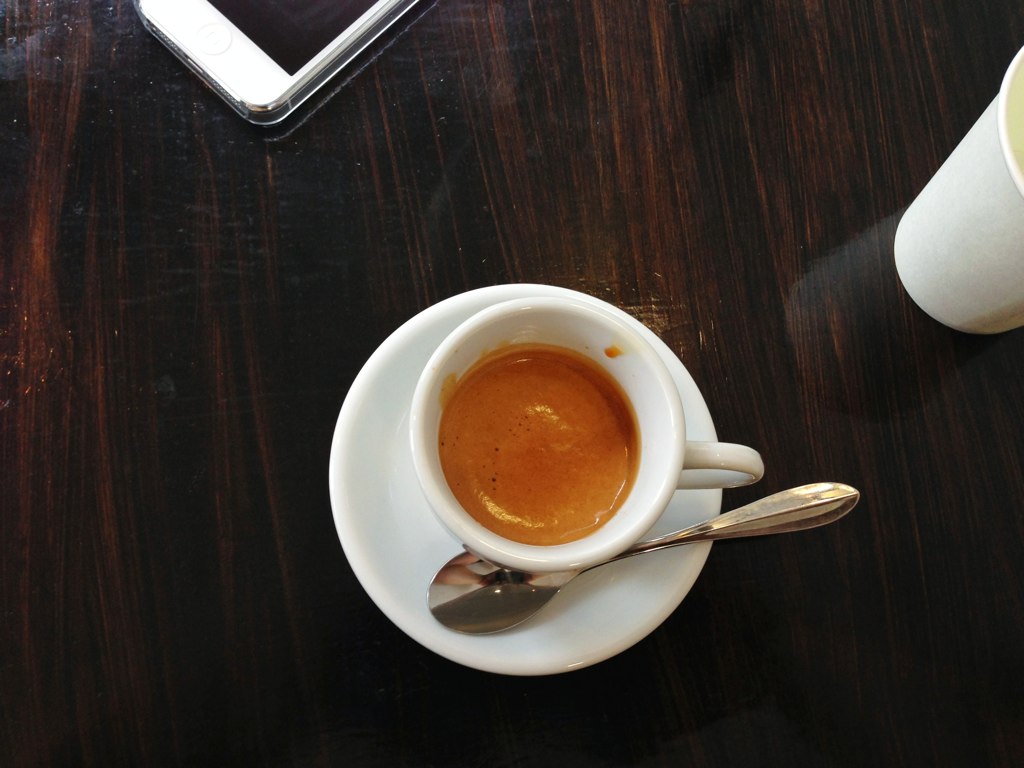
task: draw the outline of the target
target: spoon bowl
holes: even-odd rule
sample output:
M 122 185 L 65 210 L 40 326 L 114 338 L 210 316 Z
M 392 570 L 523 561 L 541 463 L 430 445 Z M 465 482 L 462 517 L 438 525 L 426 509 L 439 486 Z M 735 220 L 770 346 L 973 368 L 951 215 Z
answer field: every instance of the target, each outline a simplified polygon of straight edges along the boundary
M 645 553 L 696 542 L 786 533 L 818 527 L 835 521 L 847 514 L 858 502 L 860 495 L 856 489 L 842 483 L 815 483 L 783 491 L 682 530 L 640 543 L 610 559 L 587 568 L 548 573 L 529 573 L 507 569 L 465 552 L 455 556 L 439 569 L 432 580 L 428 592 L 428 606 L 435 619 L 448 628 L 466 634 L 488 634 L 512 628 L 529 619 L 542 609 L 564 586 L 581 573 L 606 564 Z

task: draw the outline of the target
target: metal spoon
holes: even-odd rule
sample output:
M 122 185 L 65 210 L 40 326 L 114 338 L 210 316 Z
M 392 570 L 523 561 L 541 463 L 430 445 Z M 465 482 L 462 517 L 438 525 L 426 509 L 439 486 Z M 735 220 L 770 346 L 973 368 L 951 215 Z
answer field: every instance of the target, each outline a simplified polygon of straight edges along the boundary
M 428 606 L 433 616 L 446 627 L 466 634 L 487 634 L 509 629 L 527 620 L 539 611 L 570 581 L 584 571 L 640 554 L 694 542 L 792 532 L 821 526 L 841 518 L 857 504 L 860 494 L 855 488 L 839 483 L 815 483 L 780 492 L 693 526 L 640 543 L 609 560 L 578 570 L 534 574 L 503 569 L 465 551 L 453 558 L 435 574 L 428 591 Z

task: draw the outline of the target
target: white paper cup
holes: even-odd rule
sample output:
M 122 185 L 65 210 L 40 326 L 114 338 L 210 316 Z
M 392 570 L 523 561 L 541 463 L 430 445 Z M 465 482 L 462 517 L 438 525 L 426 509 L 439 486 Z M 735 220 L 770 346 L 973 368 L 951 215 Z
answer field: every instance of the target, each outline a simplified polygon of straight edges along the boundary
M 894 248 L 897 271 L 907 293 L 929 316 L 954 329 L 974 333 L 997 333 L 1024 325 L 1024 48 L 1012 61 L 997 96 L 904 214 L 896 233 Z
M 663 513 L 676 489 L 728 487 L 756 482 L 763 474 L 761 455 L 749 447 L 728 443 L 686 441 L 681 397 L 669 371 L 658 353 L 627 321 L 622 312 L 611 306 L 568 298 L 540 297 L 504 302 L 479 312 L 454 330 L 435 350 L 416 385 L 410 412 L 410 434 L 415 471 L 426 498 L 439 521 L 472 553 L 496 564 L 523 571 L 548 572 L 584 567 L 613 557 L 640 539 Z M 563 544 L 533 545 L 511 541 L 486 528 L 463 509 L 446 483 L 438 451 L 438 432 L 442 410 L 442 390 L 474 365 L 483 355 L 502 346 L 519 343 L 543 343 L 568 348 L 593 360 L 617 381 L 634 409 L 640 438 L 640 456 L 637 474 L 627 498 L 607 523 L 581 539 Z M 604 352 L 613 346 L 618 352 L 612 357 Z

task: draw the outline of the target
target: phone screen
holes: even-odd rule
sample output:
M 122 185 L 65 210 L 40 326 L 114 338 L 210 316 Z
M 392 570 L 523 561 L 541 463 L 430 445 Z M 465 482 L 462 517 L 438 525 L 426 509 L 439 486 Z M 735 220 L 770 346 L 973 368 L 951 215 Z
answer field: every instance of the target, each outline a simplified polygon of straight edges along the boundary
M 294 74 L 375 4 L 376 0 L 208 0 L 218 10 L 290 75 Z

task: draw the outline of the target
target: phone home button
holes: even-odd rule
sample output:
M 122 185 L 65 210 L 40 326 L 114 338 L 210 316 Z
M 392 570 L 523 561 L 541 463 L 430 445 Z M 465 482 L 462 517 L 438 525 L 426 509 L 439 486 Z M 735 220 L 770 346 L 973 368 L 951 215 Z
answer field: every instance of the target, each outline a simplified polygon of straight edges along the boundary
M 205 24 L 199 27 L 196 32 L 196 41 L 201 50 L 210 55 L 218 55 L 223 53 L 230 47 L 232 40 L 231 31 L 222 24 L 214 22 Z

